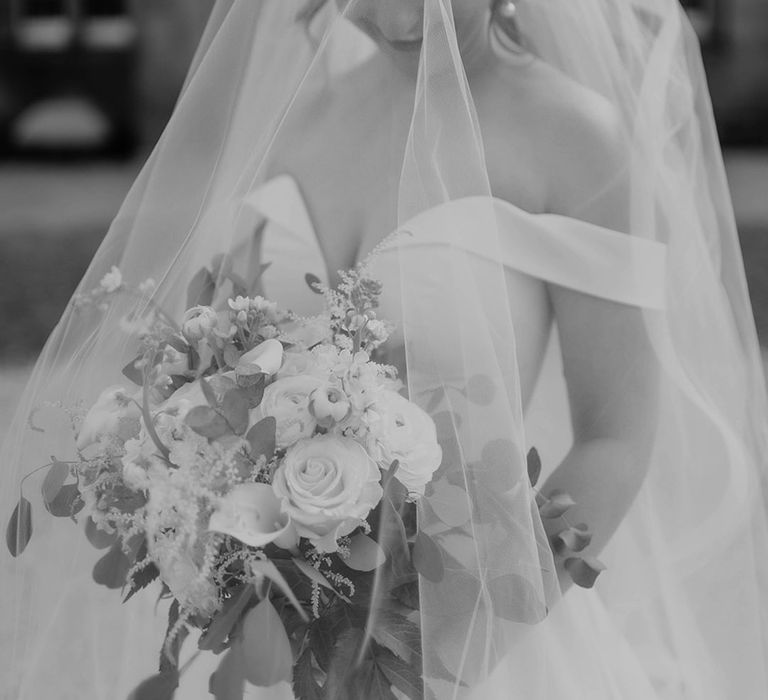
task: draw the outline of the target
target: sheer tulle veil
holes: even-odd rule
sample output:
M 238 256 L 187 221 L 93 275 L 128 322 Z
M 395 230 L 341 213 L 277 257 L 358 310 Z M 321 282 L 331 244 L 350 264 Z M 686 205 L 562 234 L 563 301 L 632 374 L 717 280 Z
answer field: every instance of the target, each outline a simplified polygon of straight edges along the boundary
M 608 567 L 593 591 L 559 593 L 552 555 L 528 482 L 526 453 L 535 444 L 551 470 L 569 447 L 571 428 L 555 333 L 533 398 L 523 396 L 502 251 L 508 233 L 498 218 L 459 25 L 449 0 L 424 0 L 422 43 L 397 81 L 410 81 L 407 101 L 377 101 L 379 129 L 312 154 L 297 148 L 338 89 L 364 72 L 380 49 L 360 28 L 359 13 L 371 0 L 309 3 L 305 0 L 218 0 L 169 124 L 123 204 L 93 262 L 39 359 L 1 453 L 0 512 L 11 516 L 23 478 L 45 462 L 76 456 L 69 409 L 93 401 L 104 387 L 126 382 L 120 371 L 137 353 L 136 325 L 126 322 L 158 307 L 176 317 L 184 311 L 188 284 L 197 271 L 220 255 L 219 266 L 247 274 L 254 235 L 263 213 L 253 208 L 251 194 L 285 171 L 327 212 L 353 210 L 372 240 L 383 240 L 396 269 L 389 308 L 401 330 L 404 359 L 399 361 L 410 397 L 434 415 L 448 465 L 445 480 L 465 486 L 467 521 L 448 527 L 428 504 L 421 506 L 419 527 L 441 542 L 447 573 L 440 582 L 421 579 L 421 622 L 425 679 L 438 698 L 471 697 L 489 675 L 497 679 L 479 697 L 555 697 L 553 679 L 569 651 L 558 646 L 558 611 L 599 602 L 602 622 L 621 643 L 626 664 L 641 673 L 659 698 L 768 698 L 766 408 L 763 376 L 732 211 L 695 37 L 675 0 L 520 0 L 514 21 L 516 47 L 498 41 L 498 52 L 509 52 L 509 70 L 525 70 L 526 60 L 544 61 L 609 106 L 624 156 L 579 203 L 583 218 L 621 192 L 626 202 L 614 235 L 652 242 L 664 250 L 664 274 L 658 278 L 658 303 L 637 309 L 661 376 L 648 451 L 648 474 L 633 506 L 601 557 Z M 153 588 L 121 604 L 120 594 L 92 582 L 93 565 L 103 556 L 83 535 L 83 524 L 48 514 L 40 495 L 42 471 L 24 480 L 23 495 L 31 502 L 34 536 L 22 556 L 0 555 L 0 695 L 4 698 L 121 698 L 156 669 L 166 619 Z M 446 228 L 437 270 L 409 251 L 418 248 L 422 217 L 470 197 L 476 206 L 471 232 Z M 300 162 L 325 157 L 329 168 L 360 166 L 361 176 L 377 181 L 376 201 L 354 201 L 327 182 L 303 180 Z M 77 304 L 77 297 L 97 287 L 114 265 L 130 286 L 154 279 L 152 299 L 123 293 L 101 309 Z M 609 698 L 616 657 L 596 647 L 575 697 Z M 426 272 L 451 279 L 439 298 L 423 293 Z M 578 265 L 589 253 L 575 238 L 569 255 L 551 265 Z M 569 638 L 587 648 L 597 628 L 576 628 Z M 438 679 L 446 665 L 464 682 L 459 686 Z M 371 95 L 360 89 L 354 110 L 371 109 Z M 488 7 L 489 32 L 500 30 Z M 370 86 L 386 92 L 389 77 Z M 198 697 L 184 686 L 177 697 Z

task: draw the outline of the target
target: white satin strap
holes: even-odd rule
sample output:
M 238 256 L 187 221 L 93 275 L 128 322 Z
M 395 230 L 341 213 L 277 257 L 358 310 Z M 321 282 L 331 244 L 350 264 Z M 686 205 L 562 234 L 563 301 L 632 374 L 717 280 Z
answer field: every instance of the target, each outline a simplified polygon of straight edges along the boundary
M 501 262 L 507 267 L 548 282 L 608 300 L 649 309 L 663 309 L 665 305 L 666 246 L 658 242 L 622 233 L 569 217 L 549 214 L 531 214 L 503 200 L 491 199 L 479 196 L 453 200 L 419 214 L 399 229 L 413 234 L 394 238 L 392 246 L 432 245 L 439 244 L 458 246 L 483 257 L 496 260 L 501 254 Z

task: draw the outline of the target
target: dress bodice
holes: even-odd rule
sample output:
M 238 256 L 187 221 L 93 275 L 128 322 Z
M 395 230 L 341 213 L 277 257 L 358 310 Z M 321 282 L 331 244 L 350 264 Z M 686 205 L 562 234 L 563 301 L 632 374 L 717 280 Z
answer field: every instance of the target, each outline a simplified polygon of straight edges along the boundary
M 499 254 L 505 268 L 539 280 L 619 303 L 650 309 L 663 309 L 665 292 L 665 246 L 659 242 L 621 233 L 573 218 L 549 214 L 531 214 L 504 200 L 479 196 L 460 198 L 431 208 L 405 222 L 398 229 L 403 235 L 388 239 L 373 264 L 387 287 L 397 265 L 398 249 L 408 251 L 407 255 L 420 256 L 426 251 L 433 262 L 441 248 L 458 246 L 479 259 L 498 260 Z M 244 225 L 254 231 L 260 221 L 265 220 L 260 243 L 260 259 L 270 264 L 262 278 L 264 290 L 269 297 L 300 314 L 309 315 L 319 310 L 319 299 L 308 287 L 305 280 L 307 273 L 327 284 L 328 274 L 321 247 L 299 187 L 291 176 L 283 175 L 270 180 L 247 196 L 240 217 L 251 220 Z M 499 230 L 498 237 L 476 234 L 485 227 Z

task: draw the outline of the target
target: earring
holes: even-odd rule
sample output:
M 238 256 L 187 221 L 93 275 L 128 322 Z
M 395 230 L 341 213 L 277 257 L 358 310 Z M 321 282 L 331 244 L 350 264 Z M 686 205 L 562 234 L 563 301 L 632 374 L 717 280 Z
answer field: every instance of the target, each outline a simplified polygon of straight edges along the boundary
M 515 17 L 517 10 L 514 0 L 500 0 L 496 8 L 499 16 L 506 20 L 511 20 Z

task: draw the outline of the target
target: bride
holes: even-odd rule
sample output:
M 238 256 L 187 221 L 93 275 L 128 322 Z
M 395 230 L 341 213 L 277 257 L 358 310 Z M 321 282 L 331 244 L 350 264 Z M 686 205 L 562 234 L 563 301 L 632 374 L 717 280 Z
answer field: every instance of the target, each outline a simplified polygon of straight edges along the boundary
M 387 360 L 398 367 L 410 398 L 434 415 L 449 483 L 465 483 L 471 516 L 446 533 L 428 498 L 419 511 L 419 525 L 460 565 L 438 583 L 420 579 L 420 620 L 425 684 L 437 698 L 746 699 L 768 697 L 768 633 L 765 500 L 766 406 L 757 346 L 728 196 L 700 64 L 689 28 L 675 0 L 327 0 L 218 0 L 169 126 L 126 200 L 79 289 L 81 299 L 115 265 L 131 284 L 154 279 L 153 303 L 175 315 L 184 311 L 188 281 L 220 253 L 241 279 L 259 279 L 264 295 L 304 316 L 320 312 L 318 298 L 304 280 L 336 284 L 338 272 L 366 258 L 383 286 L 381 316 L 399 324 Z M 53 519 L 32 499 L 35 535 L 23 557 L 2 560 L 1 698 L 122 698 L 155 670 L 164 624 L 149 590 L 125 603 L 90 579 L 96 553 L 70 521 Z M 72 303 L 42 354 L 3 454 L 2 507 L 11 513 L 21 479 L 53 454 L 61 460 L 75 454 L 70 426 L 51 407 L 93 400 L 137 351 L 133 320 L 146 304 L 126 296 L 97 312 Z M 571 586 L 580 577 L 556 545 L 558 535 L 579 522 L 594 534 L 586 550 L 591 574 L 606 566 L 592 591 Z M 219 659 L 187 642 L 178 699 L 204 698 Z M 566 492 L 575 501 L 566 518 L 540 518 L 528 480 L 525 456 L 533 445 L 543 457 L 542 496 Z M 247 686 L 246 698 L 294 697 L 287 683 L 267 689 Z M 462 683 L 439 681 L 444 666 Z

